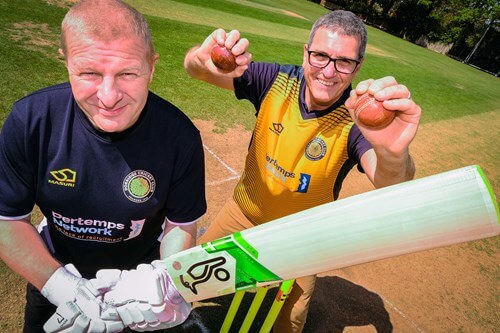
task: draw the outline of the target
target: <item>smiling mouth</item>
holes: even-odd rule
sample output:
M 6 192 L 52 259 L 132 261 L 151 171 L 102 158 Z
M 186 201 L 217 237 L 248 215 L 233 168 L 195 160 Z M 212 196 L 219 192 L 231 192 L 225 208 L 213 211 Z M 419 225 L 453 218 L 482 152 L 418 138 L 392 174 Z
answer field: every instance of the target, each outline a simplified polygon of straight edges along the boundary
M 121 107 L 113 109 L 107 109 L 99 107 L 99 112 L 105 115 L 110 116 L 114 116 L 119 114 L 123 111 L 123 107 Z
M 332 86 L 336 84 L 335 82 L 327 81 L 321 79 L 317 79 L 317 81 L 321 84 L 325 86 Z

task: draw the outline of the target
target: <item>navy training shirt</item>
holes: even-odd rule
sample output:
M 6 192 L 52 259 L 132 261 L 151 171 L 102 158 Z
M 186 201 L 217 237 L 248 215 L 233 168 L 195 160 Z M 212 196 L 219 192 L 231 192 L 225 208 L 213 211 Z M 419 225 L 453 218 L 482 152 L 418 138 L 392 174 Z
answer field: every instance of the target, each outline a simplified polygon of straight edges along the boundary
M 69 83 L 40 90 L 16 102 L 0 133 L 0 216 L 13 218 L 28 215 L 36 203 L 46 218 L 49 232 L 43 236 L 54 257 L 64 263 L 73 263 L 83 275 L 92 275 L 101 268 L 131 269 L 141 262 L 148 262 L 159 257 L 159 240 L 166 217 L 176 223 L 189 223 L 201 217 L 206 211 L 203 146 L 199 132 L 186 115 L 170 103 L 150 92 L 146 105 L 137 123 L 122 133 L 112 134 L 100 132 L 94 128 L 75 102 Z

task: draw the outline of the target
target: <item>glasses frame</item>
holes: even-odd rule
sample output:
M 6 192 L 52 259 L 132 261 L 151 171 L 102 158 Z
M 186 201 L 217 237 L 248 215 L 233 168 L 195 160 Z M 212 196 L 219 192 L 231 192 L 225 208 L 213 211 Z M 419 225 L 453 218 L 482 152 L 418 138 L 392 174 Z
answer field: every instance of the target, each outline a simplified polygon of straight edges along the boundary
M 319 69 L 326 68 L 332 61 L 334 64 L 335 70 L 340 73 L 345 74 L 350 74 L 354 73 L 357 68 L 361 62 L 361 61 L 353 59 L 345 58 L 332 58 L 326 54 L 321 52 L 311 50 L 307 50 L 308 56 L 308 64 L 315 68 L 321 68 Z M 354 61 L 356 64 L 354 68 L 351 72 L 346 72 L 342 71 L 337 68 L 337 60 L 345 60 Z M 310 58 L 312 53 L 318 54 L 326 57 L 330 60 L 326 63 L 326 65 L 321 67 L 311 64 Z

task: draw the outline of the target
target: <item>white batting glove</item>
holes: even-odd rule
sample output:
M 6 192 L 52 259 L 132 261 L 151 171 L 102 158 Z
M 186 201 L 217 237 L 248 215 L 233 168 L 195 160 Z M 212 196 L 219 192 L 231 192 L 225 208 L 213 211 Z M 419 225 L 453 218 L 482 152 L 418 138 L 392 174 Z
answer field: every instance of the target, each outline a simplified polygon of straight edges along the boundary
M 74 301 L 75 299 L 76 291 L 78 287 L 84 280 L 74 265 L 68 263 L 67 265 L 56 270 L 47 281 L 41 290 L 41 294 L 49 300 L 53 304 L 57 306 L 61 305 L 69 301 Z
M 162 261 L 158 260 L 150 264 L 144 264 L 138 265 L 137 269 L 128 271 L 122 271 L 114 287 L 104 295 L 104 302 L 115 306 L 124 324 L 136 331 L 151 331 L 169 328 L 183 323 L 187 318 L 191 311 L 191 305 L 184 300 L 175 287 Z M 107 279 L 117 272 L 110 274 L 109 269 L 108 272 L 99 271 L 96 276 L 98 281 L 100 278 Z
M 116 310 L 110 306 L 102 302 L 102 292 L 97 289 L 89 280 L 83 279 L 74 266 L 70 264 L 60 268 L 52 275 L 44 286 L 41 291 L 44 296 L 52 303 L 58 306 L 56 312 L 44 325 L 44 331 L 48 333 L 62 332 L 103 333 L 111 333 L 123 331 L 124 326 Z M 104 287 L 101 283 L 100 287 Z

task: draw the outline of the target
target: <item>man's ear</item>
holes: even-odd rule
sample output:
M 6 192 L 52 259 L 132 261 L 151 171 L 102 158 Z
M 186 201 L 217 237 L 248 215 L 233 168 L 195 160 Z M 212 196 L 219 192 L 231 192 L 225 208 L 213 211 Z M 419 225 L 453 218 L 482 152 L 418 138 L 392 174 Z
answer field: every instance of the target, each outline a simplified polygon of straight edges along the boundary
M 151 83 L 153 79 L 153 76 L 155 71 L 155 67 L 156 63 L 159 58 L 159 54 L 157 52 L 153 57 L 152 65 L 149 81 Z
M 365 59 L 365 57 L 363 57 L 360 62 L 353 74 L 353 78 L 354 77 L 357 75 L 361 68 L 364 63 Z
M 308 62 L 308 52 L 307 54 L 308 48 L 308 44 L 304 44 L 303 56 L 303 60 L 302 67 L 305 67 Z
M 58 52 L 65 62 L 66 62 L 66 57 L 63 50 L 60 48 L 59 47 Z

